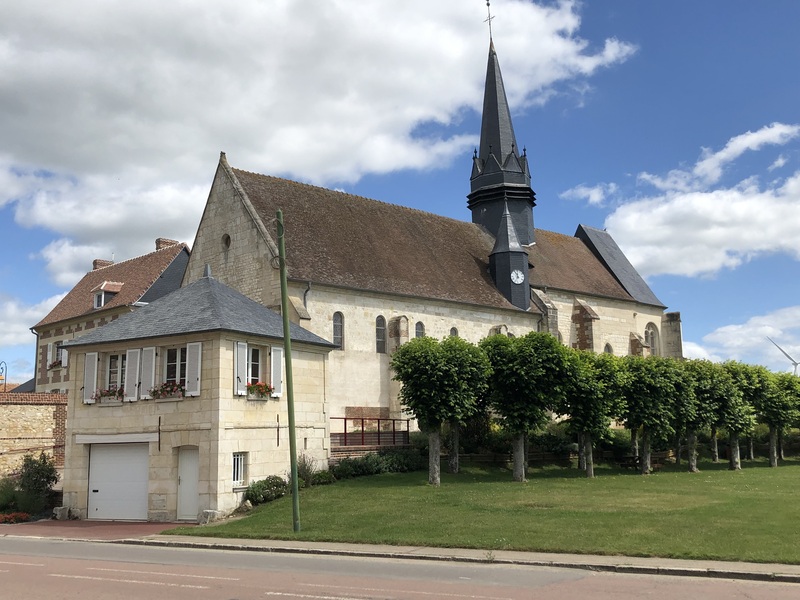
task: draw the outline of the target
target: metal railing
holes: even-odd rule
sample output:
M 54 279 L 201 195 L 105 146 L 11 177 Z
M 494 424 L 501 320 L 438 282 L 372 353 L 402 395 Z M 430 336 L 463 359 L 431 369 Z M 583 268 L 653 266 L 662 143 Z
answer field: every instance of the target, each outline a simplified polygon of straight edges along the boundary
M 331 447 L 358 446 L 401 446 L 409 444 L 410 426 L 410 419 L 355 418 L 339 417 L 331 417 Z

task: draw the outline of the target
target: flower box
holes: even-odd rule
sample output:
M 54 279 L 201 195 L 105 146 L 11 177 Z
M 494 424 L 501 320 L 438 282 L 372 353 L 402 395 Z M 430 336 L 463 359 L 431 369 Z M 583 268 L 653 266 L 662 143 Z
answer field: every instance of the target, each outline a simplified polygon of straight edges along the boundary
M 148 395 L 153 399 L 160 399 L 181 398 L 185 397 L 185 386 L 178 382 L 166 382 L 150 389 Z
M 274 388 L 270 384 L 261 382 L 251 383 L 247 384 L 247 395 L 248 399 L 266 399 L 273 396 Z

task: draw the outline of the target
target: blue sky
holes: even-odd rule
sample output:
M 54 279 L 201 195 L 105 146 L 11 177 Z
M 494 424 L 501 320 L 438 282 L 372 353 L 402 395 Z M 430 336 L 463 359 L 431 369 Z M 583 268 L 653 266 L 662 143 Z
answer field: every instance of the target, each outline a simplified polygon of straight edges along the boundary
M 488 43 L 484 0 L 411 0 L 398 4 L 339 0 L 318 4 L 308 0 L 242 1 L 233 10 L 202 1 L 165 6 L 152 0 L 132 3 L 79 0 L 67 7 L 34 0 L 9 7 L 0 27 L 0 350 L 13 382 L 32 376 L 35 337 L 28 331 L 91 266 L 92 258 L 129 258 L 152 250 L 156 236 L 192 241 L 221 150 L 235 167 L 311 182 L 468 221 L 466 205 L 472 148 L 478 143 L 479 114 Z M 766 339 L 767 334 L 800 359 L 800 113 L 799 1 L 756 3 L 744 0 L 531 2 L 527 0 L 493 0 L 493 35 L 511 104 L 518 143 L 527 147 L 537 199 L 535 226 L 572 235 L 579 223 L 608 228 L 669 309 L 682 312 L 686 355 L 721 360 L 733 358 L 785 370 L 788 362 Z

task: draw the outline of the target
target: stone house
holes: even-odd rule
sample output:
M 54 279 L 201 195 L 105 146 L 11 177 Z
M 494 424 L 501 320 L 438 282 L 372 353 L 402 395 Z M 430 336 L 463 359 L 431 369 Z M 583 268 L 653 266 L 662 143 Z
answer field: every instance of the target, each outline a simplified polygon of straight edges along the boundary
M 112 321 L 119 317 L 178 288 L 189 257 L 189 251 L 186 244 L 164 238 L 157 238 L 155 244 L 155 252 L 117 263 L 108 260 L 94 259 L 92 268 L 43 319 L 30 329 L 36 335 L 35 392 L 61 392 L 69 388 L 69 355 L 63 344 Z
M 59 393 L 43 393 L 21 392 L 17 388 L 7 392 L 0 392 L 0 477 L 17 469 L 26 454 L 38 455 L 42 451 L 53 458 L 56 466 L 60 469 L 64 463 L 64 451 L 67 405 L 67 395 Z
M 64 345 L 70 353 L 64 503 L 73 517 L 162 521 L 197 520 L 205 512 L 227 514 L 240 505 L 247 482 L 275 474 L 285 476 L 289 464 L 288 405 L 283 396 L 283 325 L 281 316 L 206 275 L 199 280 Z M 291 325 L 295 411 L 298 450 L 321 463 L 327 458 L 328 440 L 325 386 L 327 355 L 333 344 L 297 325 Z M 257 394 L 255 383 L 269 383 L 274 391 L 261 395 Z M 109 356 L 125 356 L 126 361 L 110 362 Z M 111 384 L 116 381 L 124 383 L 120 389 Z

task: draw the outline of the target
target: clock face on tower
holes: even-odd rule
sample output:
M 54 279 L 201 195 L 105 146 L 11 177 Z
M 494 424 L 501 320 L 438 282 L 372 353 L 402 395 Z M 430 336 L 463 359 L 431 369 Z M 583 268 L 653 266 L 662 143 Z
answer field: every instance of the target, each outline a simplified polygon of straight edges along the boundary
M 511 281 L 515 284 L 521 284 L 524 280 L 524 276 L 521 270 L 516 269 L 512 271 L 511 276 Z

